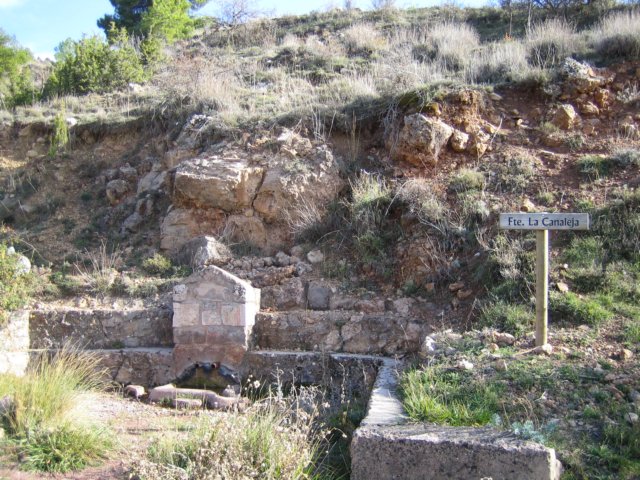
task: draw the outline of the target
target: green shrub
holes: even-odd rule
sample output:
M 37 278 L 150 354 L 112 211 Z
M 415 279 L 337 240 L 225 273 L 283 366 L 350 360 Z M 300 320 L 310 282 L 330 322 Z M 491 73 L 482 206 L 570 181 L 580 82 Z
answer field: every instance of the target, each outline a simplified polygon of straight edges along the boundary
M 424 421 L 453 426 L 479 426 L 489 424 L 492 418 L 499 410 L 501 393 L 503 389 L 499 386 L 488 382 L 477 382 L 472 380 L 472 374 L 465 372 L 458 372 L 436 367 L 425 367 L 427 368 L 409 370 L 402 375 L 401 382 L 401 394 L 403 398 L 403 404 L 410 417 L 415 420 Z
M 79 41 L 67 40 L 57 47 L 56 60 L 53 71 L 45 86 L 45 92 L 46 96 L 73 94 L 86 94 L 92 92 L 106 92 L 127 86 L 130 82 L 142 82 L 145 78 L 140 54 L 134 47 L 130 40 L 126 38 L 126 33 L 119 33 L 112 44 L 108 44 L 96 36 L 88 37 Z
M 584 324 L 596 327 L 601 325 L 612 318 L 613 314 L 605 308 L 596 300 L 590 297 L 581 297 L 571 292 L 563 293 L 553 292 L 550 296 L 550 303 L 549 307 L 551 314 L 551 318 L 556 321 L 565 321 L 571 323 L 580 325 Z
M 580 174 L 585 176 L 592 181 L 609 174 L 611 165 L 608 158 L 597 155 L 587 155 L 579 159 L 577 163 Z
M 33 274 L 29 274 L 21 273 L 17 255 L 8 253 L 6 244 L 0 243 L 0 326 L 3 325 L 9 312 L 22 308 L 27 304 L 33 291 L 35 284 L 35 279 Z
M 485 182 L 485 177 L 483 173 L 472 169 L 462 168 L 453 176 L 449 183 L 449 188 L 455 192 L 465 192 L 473 190 L 478 191 L 484 190 Z
M 602 241 L 598 238 L 594 236 L 583 236 L 572 239 L 568 248 L 563 251 L 563 259 L 569 264 L 570 268 L 592 268 L 601 264 L 604 252 Z
M 482 307 L 480 315 L 480 325 L 486 327 L 492 328 L 518 336 L 524 334 L 532 328 L 535 315 L 529 307 L 523 305 L 510 303 L 500 300 L 489 303 Z
M 529 63 L 537 67 L 546 68 L 552 67 L 557 65 L 561 62 L 575 50 L 576 36 L 571 26 L 563 20 L 557 19 L 552 19 L 543 23 L 533 26 L 527 30 L 526 37 L 526 42 L 528 49 L 528 57 Z
M 7 35 L 0 28 L 0 108 L 11 108 L 17 105 L 31 103 L 36 95 L 31 76 L 31 72 L 28 65 L 32 58 L 31 52 L 29 50 L 19 47 L 12 38 Z
M 70 137 L 69 134 L 69 130 L 66 119 L 66 112 L 64 106 L 61 109 L 54 118 L 53 127 L 53 132 L 50 141 L 50 145 L 48 153 L 49 157 L 53 158 L 68 145 Z
M 173 270 L 173 266 L 171 260 L 159 253 L 154 254 L 154 256 L 146 259 L 142 262 L 142 268 L 149 274 L 154 275 L 165 276 L 171 274 Z
M 640 150 L 632 149 L 623 149 L 618 151 L 611 155 L 610 160 L 612 164 L 619 168 L 624 169 L 630 167 L 640 167 Z
M 618 259 L 627 260 L 637 263 L 640 259 L 640 190 L 630 191 L 624 190 L 617 197 L 611 200 L 604 206 L 592 213 L 592 232 L 601 240 L 605 253 L 605 264 Z
M 535 176 L 537 159 L 527 151 L 521 151 L 506 159 L 504 163 L 497 164 L 492 166 L 493 173 L 492 180 L 498 190 L 502 191 L 515 193 L 524 191 L 531 184 L 531 179 Z

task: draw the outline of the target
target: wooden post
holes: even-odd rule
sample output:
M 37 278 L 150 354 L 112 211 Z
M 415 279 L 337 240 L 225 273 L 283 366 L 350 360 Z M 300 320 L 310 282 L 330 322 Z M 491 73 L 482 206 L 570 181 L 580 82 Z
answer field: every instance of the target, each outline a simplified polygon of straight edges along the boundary
M 547 344 L 548 310 L 548 285 L 549 279 L 548 275 L 549 267 L 549 230 L 537 230 L 536 233 L 536 346 L 541 346 Z

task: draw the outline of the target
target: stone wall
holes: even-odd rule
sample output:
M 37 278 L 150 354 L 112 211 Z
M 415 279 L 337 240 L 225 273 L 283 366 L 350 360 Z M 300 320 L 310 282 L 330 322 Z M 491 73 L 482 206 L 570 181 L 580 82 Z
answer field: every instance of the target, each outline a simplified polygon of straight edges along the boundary
M 29 311 L 25 310 L 9 313 L 6 323 L 0 327 L 0 373 L 9 373 L 20 376 L 24 374 L 29 362 Z
M 211 266 L 195 273 L 174 288 L 173 319 L 174 353 L 175 370 L 178 376 L 187 368 L 197 363 L 222 363 L 232 368 L 239 368 L 249 345 L 249 340 L 260 304 L 260 290 L 254 288 L 248 283 L 217 267 Z
M 252 342 L 255 349 L 289 349 L 319 351 L 391 355 L 418 351 L 422 340 L 432 329 L 423 319 L 400 315 L 396 313 L 378 313 L 370 314 L 361 312 L 337 310 L 329 311 L 297 310 L 297 311 L 257 314 Z
M 168 347 L 172 345 L 172 313 L 169 306 L 143 309 L 113 310 L 68 308 L 57 310 L 36 310 L 31 312 L 29 327 L 32 349 L 52 349 L 59 348 L 69 342 L 83 348 L 94 349 L 149 347 Z

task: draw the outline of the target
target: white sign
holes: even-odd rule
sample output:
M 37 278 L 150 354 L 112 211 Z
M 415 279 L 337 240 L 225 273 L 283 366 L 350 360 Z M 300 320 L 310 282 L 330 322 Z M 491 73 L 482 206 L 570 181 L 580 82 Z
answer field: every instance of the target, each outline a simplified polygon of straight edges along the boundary
M 505 229 L 528 230 L 589 230 L 590 224 L 589 214 L 583 213 L 500 213 L 500 228 Z

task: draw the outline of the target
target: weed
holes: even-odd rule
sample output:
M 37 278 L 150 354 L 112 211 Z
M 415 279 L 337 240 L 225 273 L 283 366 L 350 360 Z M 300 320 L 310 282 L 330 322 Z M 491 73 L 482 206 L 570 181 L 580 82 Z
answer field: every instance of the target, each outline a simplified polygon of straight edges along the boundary
M 104 430 L 93 427 L 78 427 L 66 424 L 49 429 L 41 429 L 33 431 L 27 436 L 16 441 L 18 456 L 24 459 L 21 467 L 27 470 L 56 473 L 65 473 L 82 469 L 88 466 L 99 463 L 106 455 L 113 445 L 110 435 Z
M 565 144 L 570 151 L 576 151 L 581 149 L 585 146 L 586 141 L 585 137 L 581 134 L 576 134 L 568 136 L 565 140 Z
M 90 265 L 89 269 L 81 265 L 76 264 L 77 273 L 84 283 L 86 287 L 95 292 L 104 295 L 110 290 L 116 278 L 117 274 L 116 268 L 119 264 L 121 259 L 119 251 L 115 250 L 111 253 L 109 253 L 105 242 L 102 242 L 97 252 L 86 252 Z
M 640 151 L 635 149 L 622 149 L 613 153 L 610 157 L 610 162 L 617 167 L 623 169 L 630 167 L 640 167 Z
M 480 317 L 480 326 L 493 328 L 519 336 L 531 330 L 535 316 L 531 308 L 522 305 L 509 303 L 501 300 L 497 300 L 484 305 L 481 310 Z
M 422 369 L 413 369 L 404 373 L 401 380 L 401 392 L 405 408 L 410 417 L 416 420 L 426 421 L 453 426 L 478 426 L 488 424 L 499 410 L 502 388 L 497 384 L 475 382 L 471 381 L 470 373 L 451 371 L 441 367 L 430 366 Z
M 611 164 L 607 158 L 597 155 L 587 155 L 580 158 L 577 163 L 579 172 L 590 180 L 596 180 L 603 176 L 609 175 Z
M 536 172 L 537 159 L 529 153 L 525 151 L 521 151 L 507 158 L 505 162 L 497 165 L 492 165 L 492 181 L 498 191 L 517 193 L 524 191 L 529 185 Z
M 584 324 L 596 327 L 600 326 L 607 321 L 612 318 L 612 313 L 604 307 L 595 299 L 588 297 L 582 298 L 571 292 L 561 294 L 553 292 L 550 296 L 550 309 L 552 318 L 558 320 L 580 325 Z
M 528 49 L 528 57 L 529 63 L 538 67 L 547 68 L 558 65 L 561 62 L 575 50 L 576 46 L 576 36 L 572 28 L 565 21 L 558 19 L 552 19 L 543 23 L 535 25 L 528 29 L 526 33 L 526 42 Z

